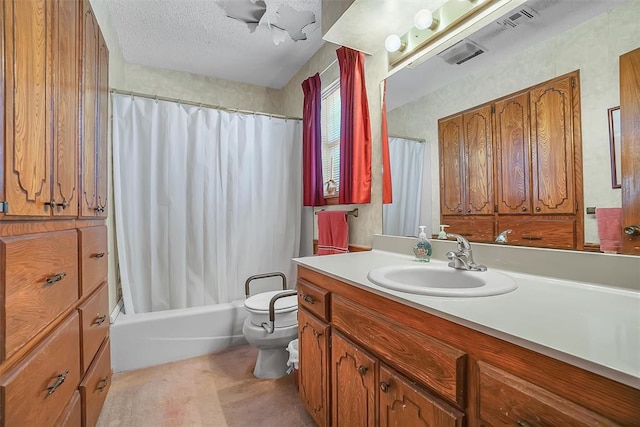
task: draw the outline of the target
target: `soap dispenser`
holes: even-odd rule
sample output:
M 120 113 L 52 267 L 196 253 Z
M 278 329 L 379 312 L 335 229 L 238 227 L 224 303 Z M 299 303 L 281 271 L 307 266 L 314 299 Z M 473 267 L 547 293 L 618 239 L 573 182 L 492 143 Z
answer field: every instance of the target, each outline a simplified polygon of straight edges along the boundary
M 447 238 L 447 234 L 445 230 L 446 227 L 449 227 L 449 225 L 440 224 L 440 230 L 438 234 L 438 239 L 442 239 L 446 240 Z
M 418 236 L 418 240 L 413 249 L 415 256 L 415 260 L 419 262 L 429 262 L 432 252 L 432 248 L 431 244 L 428 239 L 425 230 L 426 226 L 419 226 L 420 231 Z

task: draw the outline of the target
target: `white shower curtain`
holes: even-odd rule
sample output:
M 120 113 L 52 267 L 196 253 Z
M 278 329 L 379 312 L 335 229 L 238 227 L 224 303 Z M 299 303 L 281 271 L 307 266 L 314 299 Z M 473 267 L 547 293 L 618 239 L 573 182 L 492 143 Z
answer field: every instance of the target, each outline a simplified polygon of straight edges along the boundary
M 300 241 L 301 193 L 301 121 L 249 115 L 130 96 L 113 95 L 113 157 L 117 246 L 126 313 L 145 312 L 223 303 L 244 297 L 244 281 L 253 274 L 282 271 L 291 279 L 296 274 L 290 258 L 298 255 Z
M 389 137 L 389 149 L 392 186 L 393 203 L 383 205 L 383 234 L 402 236 L 417 236 L 420 217 L 420 211 L 423 175 L 424 153 L 424 143 L 397 137 Z

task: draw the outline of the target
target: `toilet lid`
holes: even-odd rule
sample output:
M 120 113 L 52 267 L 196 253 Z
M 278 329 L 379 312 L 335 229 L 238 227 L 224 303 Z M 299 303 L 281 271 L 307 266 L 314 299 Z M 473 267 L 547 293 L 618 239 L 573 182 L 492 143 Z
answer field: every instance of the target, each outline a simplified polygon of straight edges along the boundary
M 270 300 L 276 295 L 286 291 L 279 290 L 277 291 L 273 291 L 257 294 L 246 299 L 244 304 L 247 309 L 254 311 L 261 311 L 268 312 Z M 293 296 L 284 297 L 277 300 L 275 304 L 275 312 L 289 312 L 297 309 L 297 295 L 291 295 Z

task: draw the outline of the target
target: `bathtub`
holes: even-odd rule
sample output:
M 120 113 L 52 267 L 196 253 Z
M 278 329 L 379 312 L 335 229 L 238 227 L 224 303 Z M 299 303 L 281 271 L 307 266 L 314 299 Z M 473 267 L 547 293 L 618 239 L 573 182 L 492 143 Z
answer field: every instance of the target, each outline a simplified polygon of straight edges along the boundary
M 111 358 L 113 371 L 118 372 L 142 368 L 202 355 L 222 350 L 226 348 L 246 343 L 242 331 L 243 322 L 247 315 L 243 305 L 244 299 L 229 303 L 200 307 L 136 314 L 119 314 L 111 326 L 110 334 L 111 340 Z

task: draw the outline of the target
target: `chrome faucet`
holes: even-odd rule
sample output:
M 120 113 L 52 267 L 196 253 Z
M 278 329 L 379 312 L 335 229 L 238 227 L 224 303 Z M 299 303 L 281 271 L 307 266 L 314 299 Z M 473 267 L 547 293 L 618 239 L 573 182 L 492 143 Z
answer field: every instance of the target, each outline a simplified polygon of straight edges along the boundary
M 498 234 L 495 240 L 495 242 L 500 243 L 508 243 L 507 233 L 508 234 L 512 232 L 511 228 L 503 231 Z
M 448 266 L 457 269 L 472 271 L 486 271 L 487 267 L 483 265 L 477 264 L 473 261 L 472 250 L 470 244 L 467 239 L 462 236 L 457 234 L 447 233 L 447 238 L 455 238 L 457 241 L 457 252 L 450 251 L 446 253 L 447 258 L 452 261 L 448 263 Z

